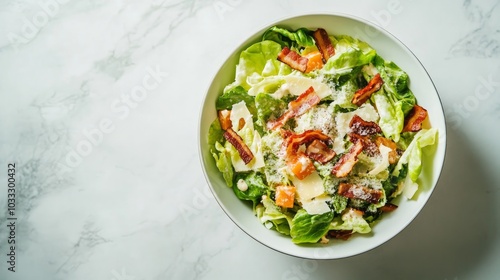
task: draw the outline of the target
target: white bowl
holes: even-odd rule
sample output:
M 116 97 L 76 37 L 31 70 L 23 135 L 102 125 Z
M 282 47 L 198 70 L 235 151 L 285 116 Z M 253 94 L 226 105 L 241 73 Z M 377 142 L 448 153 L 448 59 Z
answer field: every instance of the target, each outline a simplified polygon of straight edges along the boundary
M 206 179 L 218 203 L 233 222 L 251 237 L 270 248 L 289 255 L 313 259 L 336 259 L 356 255 L 372 249 L 384 243 L 396 235 L 402 230 L 414 219 L 424 206 L 433 192 L 441 172 L 444 161 L 446 145 L 446 129 L 443 109 L 436 89 L 427 72 L 412 52 L 396 38 L 385 30 L 366 21 L 349 15 L 335 14 L 310 14 L 293 17 L 274 22 L 259 30 L 242 43 L 227 59 L 216 74 L 208 90 L 204 100 L 200 117 L 199 138 L 199 149 L 202 165 Z M 344 34 L 352 36 L 369 43 L 384 59 L 393 61 L 410 75 L 410 88 L 416 97 L 419 104 L 428 110 L 430 124 L 439 130 L 439 136 L 438 143 L 431 152 L 424 150 L 420 189 L 414 200 L 408 200 L 400 196 L 394 202 L 400 206 L 397 210 L 382 217 L 372 228 L 372 233 L 366 235 L 356 234 L 346 241 L 330 239 L 329 244 L 296 245 L 292 242 L 290 237 L 282 235 L 273 230 L 269 230 L 260 223 L 253 213 L 250 205 L 238 199 L 231 188 L 227 187 L 209 151 L 207 140 L 208 131 L 212 121 L 216 119 L 216 112 L 215 105 L 216 99 L 226 85 L 234 81 L 235 68 L 241 51 L 253 43 L 259 41 L 264 31 L 275 25 L 282 26 L 293 29 L 304 27 L 315 29 L 322 26 L 329 34 L 339 35 Z

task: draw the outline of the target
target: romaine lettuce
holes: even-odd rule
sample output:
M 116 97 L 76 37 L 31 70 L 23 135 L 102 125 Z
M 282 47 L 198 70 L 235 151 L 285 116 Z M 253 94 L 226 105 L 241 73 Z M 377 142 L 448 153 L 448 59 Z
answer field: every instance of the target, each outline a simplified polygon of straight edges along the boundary
M 255 101 L 257 113 L 257 117 L 262 127 L 264 127 L 267 122 L 271 119 L 278 118 L 287 109 L 288 105 L 284 100 L 275 98 L 266 93 L 260 93 L 256 96 Z
M 376 51 L 364 42 L 349 36 L 343 35 L 336 37 L 337 41 L 335 47 L 335 55 L 330 58 L 324 66 L 320 72 L 327 73 L 344 73 L 349 71 L 353 68 L 370 63 L 376 55 Z
M 383 134 L 388 138 L 392 138 L 395 142 L 399 141 L 401 131 L 404 125 L 404 114 L 402 110 L 400 102 L 393 103 L 386 95 L 382 89 L 372 95 L 372 99 L 374 102 L 380 117 L 379 125 L 382 130 Z
M 413 107 L 416 103 L 415 97 L 409 88 L 408 89 L 409 79 L 407 73 L 402 70 L 394 63 L 390 61 L 386 61 L 381 57 L 377 55 L 374 59 L 374 65 L 377 69 L 384 83 L 383 87 L 385 91 L 390 98 L 393 103 L 399 103 L 402 111 L 405 116 Z
M 257 206 L 256 211 L 257 216 L 263 225 L 270 229 L 274 229 L 281 233 L 286 235 L 290 235 L 290 224 L 292 224 L 292 217 L 282 212 L 280 207 L 277 206 L 274 201 L 267 196 L 263 196 L 261 201 L 262 203 Z
M 248 200 L 253 202 L 254 210 L 256 205 L 260 202 L 262 196 L 267 192 L 268 188 L 265 183 L 263 177 L 259 174 L 255 172 L 249 173 L 238 173 L 234 179 L 233 190 L 237 197 L 242 200 Z M 238 180 L 243 180 L 247 186 L 247 190 L 243 191 L 238 188 Z
M 293 242 L 297 244 L 304 243 L 315 243 L 319 240 L 328 232 L 330 224 L 333 218 L 333 215 L 332 211 L 317 215 L 312 215 L 308 214 L 306 210 L 300 209 L 295 215 L 293 219 L 290 233 Z
M 407 167 L 407 173 L 405 181 L 401 183 L 397 191 L 392 195 L 395 196 L 404 191 L 405 196 L 409 199 L 412 198 L 418 186 L 416 182 L 421 172 L 422 166 L 421 167 L 422 148 L 432 145 L 435 143 L 437 135 L 437 129 L 432 128 L 430 129 L 422 129 L 414 136 L 413 140 L 400 158 L 392 173 L 393 176 L 399 176 L 401 170 L 406 163 Z
M 255 100 L 253 96 L 248 95 L 247 91 L 241 86 L 236 87 L 231 89 L 227 91 L 220 95 L 216 101 L 216 109 L 219 110 L 225 110 L 223 109 L 231 110 L 233 105 L 238 103 L 244 101 L 250 113 L 254 116 L 254 120 L 256 120 L 257 112 L 255 105 Z
M 211 152 L 216 162 L 216 165 L 219 170 L 222 174 L 225 181 L 228 187 L 232 187 L 233 185 L 233 178 L 234 174 L 233 167 L 231 163 L 231 159 L 230 156 L 227 151 L 219 142 L 215 142 L 214 148 L 220 153 L 218 153 L 214 151 Z
M 301 28 L 295 31 L 290 31 L 286 29 L 275 26 L 273 26 L 266 31 L 263 35 L 263 40 L 271 40 L 280 43 L 281 46 L 285 47 L 293 48 L 306 47 L 315 46 L 314 40 L 311 34 L 312 33 L 309 29 L 305 28 Z
M 352 230 L 353 232 L 364 233 L 368 233 L 372 231 L 367 221 L 363 217 L 362 211 L 356 210 L 351 208 L 344 212 L 341 217 L 336 217 L 332 222 L 329 229 L 332 230 Z
M 239 62 L 236 68 L 236 73 L 235 82 L 227 86 L 224 90 L 224 93 L 238 86 L 242 86 L 246 90 L 250 89 L 251 85 L 255 84 L 263 77 L 278 75 L 285 75 L 291 73 L 291 68 L 285 64 L 277 60 L 277 56 L 281 51 L 281 45 L 273 41 L 266 40 L 266 41 L 259 42 L 252 45 L 245 50 L 240 55 Z

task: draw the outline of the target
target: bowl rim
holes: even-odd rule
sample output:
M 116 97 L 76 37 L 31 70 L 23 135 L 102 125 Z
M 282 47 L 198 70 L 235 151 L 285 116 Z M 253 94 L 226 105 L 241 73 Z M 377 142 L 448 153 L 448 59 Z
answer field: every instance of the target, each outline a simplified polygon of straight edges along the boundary
M 436 86 L 429 73 L 423 64 L 413 51 L 397 37 L 378 24 L 359 16 L 341 12 L 299 12 L 274 19 L 253 29 L 232 49 L 216 67 L 206 88 L 199 109 L 197 135 L 198 155 L 204 176 L 210 190 L 216 201 L 226 215 L 237 227 L 250 237 L 259 243 L 277 252 L 290 256 L 302 259 L 319 260 L 326 260 L 343 259 L 357 256 L 373 250 L 386 243 L 398 235 L 408 227 L 421 212 L 432 196 L 440 181 L 445 163 L 447 151 L 447 133 L 446 116 L 442 101 Z M 223 203 L 216 193 L 206 168 L 203 156 L 203 143 L 205 135 L 201 135 L 202 124 L 203 120 L 203 109 L 206 103 L 210 89 L 216 77 L 218 76 L 221 69 L 231 58 L 235 54 L 241 52 L 245 45 L 251 43 L 250 38 L 262 33 L 265 29 L 289 20 L 302 17 L 309 17 L 313 16 L 331 16 L 344 18 L 362 23 L 375 29 L 391 39 L 398 44 L 414 58 L 419 66 L 425 73 L 425 75 L 434 89 L 443 118 L 443 123 L 444 131 L 439 130 L 438 145 L 442 147 L 442 157 L 437 159 L 439 166 L 435 181 L 428 195 L 415 213 L 404 222 L 400 230 L 396 231 L 393 235 L 379 243 L 369 247 L 364 250 L 350 254 L 338 256 L 316 257 L 295 254 L 281 250 L 257 238 L 244 229 Z M 290 241 L 290 245 L 296 245 Z M 312 247 L 310 249 L 318 249 Z

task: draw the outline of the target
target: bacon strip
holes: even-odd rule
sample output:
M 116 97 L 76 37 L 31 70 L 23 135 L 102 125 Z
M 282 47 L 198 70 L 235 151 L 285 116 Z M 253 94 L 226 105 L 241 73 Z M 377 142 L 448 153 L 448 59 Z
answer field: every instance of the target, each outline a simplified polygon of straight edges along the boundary
M 349 140 L 354 144 L 358 142 L 359 141 L 361 141 L 364 150 L 369 156 L 373 156 L 379 154 L 379 150 L 376 144 L 367 136 L 363 136 L 353 132 L 352 132 L 348 134 L 349 136 Z
M 243 139 L 231 128 L 228 128 L 224 134 L 224 138 L 228 141 L 235 147 L 245 164 L 248 164 L 254 157 L 253 153 L 251 151 L 248 146 L 244 143 Z
M 288 110 L 281 116 L 277 119 L 267 123 L 267 127 L 270 131 L 281 127 L 290 119 L 294 117 L 299 116 L 303 114 L 314 106 L 319 103 L 321 99 L 315 92 L 313 87 L 311 86 L 295 100 L 290 102 L 288 105 Z
M 358 106 L 361 106 L 372 94 L 380 89 L 384 82 L 383 81 L 380 76 L 381 75 L 377 73 L 370 81 L 367 86 L 362 89 L 356 91 L 352 100 L 352 103 Z
M 299 146 L 303 144 L 307 144 L 317 139 L 317 140 L 324 141 L 329 141 L 330 137 L 322 133 L 321 131 L 317 130 L 308 130 L 300 134 L 292 134 L 287 140 L 287 155 L 291 155 L 295 153 L 299 147 Z
M 326 163 L 335 157 L 336 153 L 331 149 L 323 142 L 319 140 L 315 139 L 307 146 L 306 153 L 307 156 L 323 164 Z
M 405 120 L 405 124 L 403 129 L 402 132 L 416 132 L 420 130 L 421 130 L 422 123 L 427 117 L 427 110 L 422 107 L 418 105 L 415 105 L 407 116 Z
M 229 110 L 222 110 L 218 112 L 219 123 L 220 122 L 222 130 L 226 130 L 232 126 L 232 121 L 231 123 L 230 117 L 231 111 Z
M 362 118 L 357 115 L 354 115 L 349 125 L 351 129 L 351 131 L 358 134 L 363 136 L 377 134 L 377 133 L 381 133 L 382 131 L 380 127 L 377 123 L 363 120 Z
M 354 184 L 346 183 L 340 183 L 338 190 L 338 194 L 348 198 L 354 198 L 363 200 L 374 204 L 379 202 L 383 195 L 383 191 L 374 189 Z
M 382 212 L 392 212 L 398 208 L 398 206 L 394 204 L 390 203 L 386 203 L 385 205 L 379 208 Z
M 327 62 L 329 58 L 335 55 L 335 50 L 327 33 L 324 29 L 320 28 L 313 33 L 313 38 L 315 39 L 315 43 L 322 55 L 323 63 Z
M 334 166 L 332 172 L 335 176 L 339 178 L 346 177 L 350 172 L 357 161 L 358 161 L 357 156 L 362 152 L 363 148 L 363 146 L 362 141 L 357 141 L 350 149 L 346 154 L 344 154 Z
M 294 116 L 299 116 L 303 114 L 310 109 L 315 105 L 319 103 L 321 99 L 315 92 L 314 88 L 311 86 L 295 100 L 290 102 L 289 105 L 289 110 L 291 110 L 294 112 Z
M 328 234 L 329 234 L 330 237 L 337 239 L 348 240 L 353 233 L 353 231 L 351 230 L 330 230 Z
M 308 58 L 304 57 L 301 56 L 301 55 L 294 51 L 289 49 L 288 47 L 284 47 L 280 53 L 278 55 L 277 59 L 282 62 L 288 65 L 292 68 L 299 71 L 304 72 L 306 71 L 308 62 Z

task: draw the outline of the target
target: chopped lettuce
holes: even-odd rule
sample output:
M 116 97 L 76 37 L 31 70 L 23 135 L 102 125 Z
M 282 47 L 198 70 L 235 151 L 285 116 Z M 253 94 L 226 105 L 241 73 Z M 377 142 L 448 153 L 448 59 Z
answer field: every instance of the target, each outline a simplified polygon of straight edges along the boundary
M 235 177 L 233 186 L 233 190 L 237 197 L 242 200 L 248 200 L 253 202 L 253 206 L 255 207 L 261 199 L 262 196 L 267 193 L 268 188 L 261 174 L 254 172 L 249 173 L 238 173 Z M 238 188 L 238 184 L 239 180 L 243 180 L 248 188 L 244 192 Z
M 367 221 L 363 217 L 362 211 L 355 210 L 355 209 L 350 208 L 344 212 L 341 217 L 334 218 L 329 228 L 331 230 L 352 230 L 354 234 L 354 232 L 363 233 L 363 234 L 371 232 L 371 229 Z
M 219 142 L 215 142 L 215 148 L 219 153 L 212 151 L 212 155 L 216 161 L 216 165 L 219 170 L 222 174 L 225 181 L 228 187 L 232 187 L 233 185 L 233 178 L 234 174 L 233 167 L 231 163 L 231 160 L 230 156 L 226 150 Z
M 233 182 L 232 182 L 234 174 L 233 168 L 230 157 L 228 151 L 220 144 L 224 142 L 223 131 L 217 118 L 212 123 L 209 129 L 208 140 L 208 144 L 210 148 L 210 151 L 215 160 L 217 167 L 222 174 L 225 181 L 228 187 L 232 187 Z
M 304 243 L 316 243 L 328 232 L 330 224 L 333 218 L 333 214 L 331 211 L 329 212 L 317 215 L 312 215 L 308 214 L 306 210 L 300 209 L 295 215 L 293 219 L 290 233 L 293 242 L 297 244 Z
M 409 79 L 407 73 L 402 70 L 394 63 L 390 61 L 386 61 L 382 58 L 380 56 L 376 56 L 374 60 L 374 65 L 377 69 L 384 83 L 383 87 L 385 91 L 391 99 L 393 103 L 399 103 L 402 111 L 405 116 L 413 107 L 416 103 L 415 97 L 411 91 L 408 87 Z
M 332 199 L 331 203 L 333 207 L 335 213 L 338 214 L 342 213 L 346 208 L 348 203 L 348 199 L 347 197 L 336 194 L 335 193 L 332 197 Z
M 384 93 L 382 89 L 372 95 L 375 105 L 380 116 L 379 125 L 386 138 L 392 138 L 395 142 L 399 141 L 401 131 L 404 125 L 404 114 L 401 107 L 401 103 L 399 102 L 393 103 Z
M 259 121 L 264 125 L 271 119 L 278 118 L 287 109 L 288 105 L 284 100 L 274 98 L 268 94 L 264 93 L 261 93 L 256 96 L 255 100 L 257 111 L 257 116 Z
M 242 87 L 246 90 L 250 89 L 251 85 L 259 82 L 264 77 L 279 75 L 285 75 L 291 73 L 291 68 L 285 64 L 277 60 L 277 56 L 281 51 L 281 45 L 273 41 L 267 40 L 265 41 L 259 42 L 252 45 L 245 50 L 240 55 L 239 62 L 236 68 L 236 73 L 235 82 L 227 86 L 224 90 L 224 93 L 238 86 Z
M 248 95 L 247 91 L 241 86 L 236 87 L 231 89 L 227 91 L 220 95 L 216 101 L 216 109 L 219 110 L 225 110 L 223 109 L 231 110 L 233 105 L 244 101 L 250 113 L 255 117 L 257 116 L 256 112 L 255 101 L 253 96 Z
M 392 173 L 393 176 L 399 176 L 404 164 L 407 165 L 407 173 L 405 181 L 401 183 L 397 191 L 392 195 L 399 195 L 404 189 L 405 195 L 408 199 L 412 198 L 418 186 L 416 182 L 421 172 L 422 166 L 421 167 L 422 148 L 432 145 L 435 143 L 437 135 L 437 129 L 433 128 L 429 129 L 422 129 L 416 134 L 408 147 L 402 155 Z
M 274 201 L 267 196 L 263 196 L 261 201 L 262 203 L 257 206 L 256 210 L 257 216 L 263 225 L 270 229 L 274 229 L 281 233 L 286 235 L 290 235 L 290 226 L 292 223 L 292 217 L 282 212 L 280 207 L 276 205 Z
M 335 55 L 330 58 L 324 66 L 321 71 L 324 73 L 342 73 L 349 72 L 353 68 L 366 64 L 370 63 L 376 55 L 376 51 L 367 44 L 367 43 L 346 35 L 336 36 L 337 41 L 335 47 Z
M 263 35 L 263 40 L 272 40 L 276 42 L 280 43 L 281 46 L 285 47 L 293 48 L 306 47 L 315 46 L 314 40 L 311 34 L 311 30 L 304 28 L 297 29 L 296 31 L 293 31 L 275 26 L 273 26 L 266 31 Z

